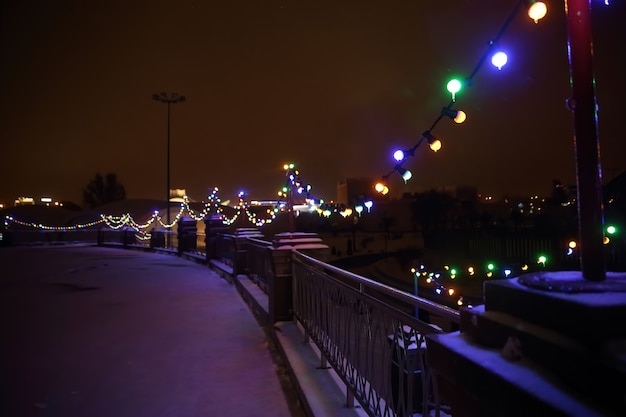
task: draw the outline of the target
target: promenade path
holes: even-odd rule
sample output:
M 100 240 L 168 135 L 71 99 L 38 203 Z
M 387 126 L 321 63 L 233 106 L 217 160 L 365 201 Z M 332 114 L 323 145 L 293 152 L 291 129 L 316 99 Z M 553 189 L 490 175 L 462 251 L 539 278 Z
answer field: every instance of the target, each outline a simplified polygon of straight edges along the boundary
M 234 287 L 205 266 L 169 255 L 119 249 L 87 246 L 5 247 L 0 252 L 0 417 L 197 417 L 201 416 L 260 417 L 302 416 L 288 379 L 264 331 Z

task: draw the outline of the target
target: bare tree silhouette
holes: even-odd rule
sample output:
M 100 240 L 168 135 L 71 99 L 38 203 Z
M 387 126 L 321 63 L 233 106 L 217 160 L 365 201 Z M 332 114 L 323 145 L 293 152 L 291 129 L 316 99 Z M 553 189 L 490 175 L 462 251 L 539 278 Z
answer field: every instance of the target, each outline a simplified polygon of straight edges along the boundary
M 88 208 L 93 208 L 101 205 L 107 203 L 120 200 L 124 200 L 126 198 L 126 194 L 124 186 L 118 182 L 117 177 L 115 173 L 108 173 L 104 178 L 101 174 L 96 173 L 87 186 L 83 190 L 83 205 Z

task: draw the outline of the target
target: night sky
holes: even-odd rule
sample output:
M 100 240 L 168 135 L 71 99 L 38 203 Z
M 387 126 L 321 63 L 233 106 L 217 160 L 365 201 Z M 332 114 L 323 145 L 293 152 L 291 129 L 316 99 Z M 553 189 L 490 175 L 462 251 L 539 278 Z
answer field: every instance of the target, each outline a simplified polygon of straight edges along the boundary
M 256 199 L 273 198 L 285 179 L 282 164 L 295 162 L 304 181 L 312 184 L 315 197 L 335 199 L 337 181 L 351 177 L 379 177 L 393 169 L 393 149 L 412 147 L 450 99 L 444 85 L 453 76 L 467 77 L 516 4 L 516 0 L 450 0 L 446 1 L 390 0 L 260 0 L 112 0 L 107 2 L 83 0 L 5 0 L 1 3 L 0 118 L 0 202 L 11 203 L 17 196 L 48 197 L 81 203 L 82 189 L 96 173 L 115 172 L 130 198 L 164 198 L 166 183 L 166 105 L 150 99 L 155 92 L 178 92 L 188 100 L 171 108 L 171 187 L 184 188 L 192 199 L 203 200 L 216 185 L 223 199 L 233 198 L 240 189 Z M 564 103 L 570 94 L 564 1 L 547 0 L 549 15 L 536 25 L 521 11 L 499 43 L 509 54 L 509 63 L 500 72 L 487 62 L 474 79 L 473 86 L 458 94 L 456 107 L 468 112 L 468 120 L 462 126 L 443 119 L 432 132 L 443 140 L 443 149 L 436 155 L 423 146 L 405 166 L 414 172 L 414 179 L 406 186 L 398 174 L 389 179 L 394 193 L 446 186 L 475 185 L 482 194 L 549 195 L 553 178 L 575 185 L 575 172 L 572 117 Z M 614 0 L 610 8 L 594 2 L 594 45 L 602 164 L 605 183 L 626 169 L 623 126 L 626 53 L 623 45 L 626 17 L 624 1 Z

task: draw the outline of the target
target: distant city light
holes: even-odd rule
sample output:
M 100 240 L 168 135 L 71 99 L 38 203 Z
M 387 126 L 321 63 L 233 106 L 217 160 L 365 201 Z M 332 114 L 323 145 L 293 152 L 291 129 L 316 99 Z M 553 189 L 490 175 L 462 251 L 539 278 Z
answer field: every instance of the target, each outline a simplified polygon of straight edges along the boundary
M 14 205 L 18 206 L 21 205 L 34 205 L 35 203 L 35 199 L 32 197 L 20 197 L 14 201 Z

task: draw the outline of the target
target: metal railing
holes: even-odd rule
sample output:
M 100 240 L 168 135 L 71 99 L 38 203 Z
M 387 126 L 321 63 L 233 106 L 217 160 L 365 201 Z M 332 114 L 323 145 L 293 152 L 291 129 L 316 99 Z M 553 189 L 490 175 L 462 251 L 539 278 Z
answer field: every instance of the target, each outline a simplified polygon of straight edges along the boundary
M 459 322 L 459 315 L 457 311 L 321 262 L 311 257 L 294 251 L 292 258 L 293 266 L 293 313 L 305 330 L 306 336 L 311 338 L 322 352 L 323 360 L 331 365 L 366 412 L 372 416 L 409 416 L 419 412 L 427 416 L 430 408 L 438 409 L 439 402 L 425 363 L 425 335 L 444 332 L 440 326 L 421 321 L 399 308 L 381 300 L 377 295 L 382 294 L 398 303 L 427 310 L 431 316 L 450 323 L 450 327 L 456 327 Z
M 234 271 L 236 250 L 235 243 L 235 239 L 233 235 L 225 234 L 218 234 L 214 242 L 213 241 L 214 248 L 210 251 L 214 253 L 214 258 L 220 261 L 230 268 Z M 206 250 L 209 250 L 208 246 Z
M 356 399 L 371 417 L 405 417 L 420 413 L 427 416 L 430 409 L 440 410 L 439 398 L 425 360 L 426 349 L 425 336 L 430 334 L 456 330 L 459 324 L 458 311 L 330 265 L 300 251 L 275 247 L 269 242 L 256 238 L 238 238 L 234 235 L 218 234 L 216 243 L 223 264 L 232 260 L 233 275 L 244 273 L 268 295 L 269 323 L 295 319 L 304 329 L 305 339 L 313 341 L 321 353 L 321 368 L 330 365 L 348 388 L 348 404 L 353 404 Z M 414 316 L 417 310 L 428 312 L 429 322 L 422 321 Z
M 245 240 L 246 244 L 246 258 L 247 274 L 252 281 L 256 283 L 263 292 L 268 293 L 268 277 L 273 276 L 272 255 L 272 247 L 271 243 L 260 239 L 252 238 L 248 238 Z

